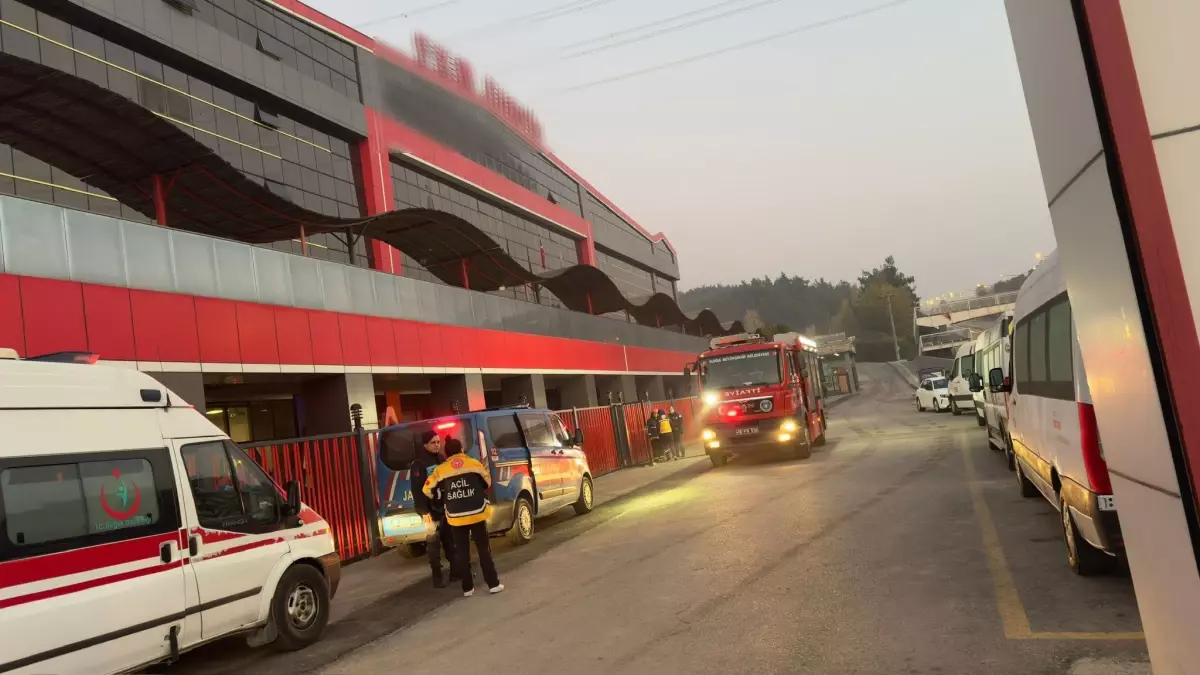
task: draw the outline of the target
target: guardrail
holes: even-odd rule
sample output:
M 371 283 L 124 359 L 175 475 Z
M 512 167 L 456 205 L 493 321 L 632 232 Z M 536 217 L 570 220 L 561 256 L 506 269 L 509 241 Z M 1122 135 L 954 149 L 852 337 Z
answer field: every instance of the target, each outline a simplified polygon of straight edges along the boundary
M 1000 306 L 1015 303 L 1018 293 L 1017 291 L 1012 291 L 986 296 L 965 298 L 961 300 L 948 301 L 933 305 L 920 306 L 917 311 L 920 316 L 934 316 L 954 313 L 989 307 Z

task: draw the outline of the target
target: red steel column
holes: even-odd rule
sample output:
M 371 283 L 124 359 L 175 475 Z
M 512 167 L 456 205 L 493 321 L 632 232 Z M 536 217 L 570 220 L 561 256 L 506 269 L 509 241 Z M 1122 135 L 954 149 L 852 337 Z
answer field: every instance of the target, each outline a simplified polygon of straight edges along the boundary
M 364 199 L 363 210 L 365 215 L 370 216 L 382 214 L 394 209 L 391 164 L 386 139 L 383 138 L 382 127 L 378 119 L 381 114 L 369 108 L 364 108 L 368 133 L 367 139 L 359 143 L 358 151 L 363 184 Z M 373 266 L 377 270 L 398 274 L 402 274 L 401 257 L 399 251 L 380 241 L 371 238 Z
M 161 226 L 168 226 L 166 198 L 166 191 L 161 174 L 153 174 L 153 198 L 155 206 L 156 218 L 156 223 Z

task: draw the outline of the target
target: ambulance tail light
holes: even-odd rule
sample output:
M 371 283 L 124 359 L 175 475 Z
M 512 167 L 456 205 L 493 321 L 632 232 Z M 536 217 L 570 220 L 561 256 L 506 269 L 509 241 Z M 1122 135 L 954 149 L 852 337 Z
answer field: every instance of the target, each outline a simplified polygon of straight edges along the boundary
M 1092 405 L 1084 403 L 1078 403 L 1078 409 L 1082 450 L 1085 471 L 1092 490 L 1097 494 L 1106 495 L 1112 494 L 1111 480 L 1103 452 L 1095 411 Z

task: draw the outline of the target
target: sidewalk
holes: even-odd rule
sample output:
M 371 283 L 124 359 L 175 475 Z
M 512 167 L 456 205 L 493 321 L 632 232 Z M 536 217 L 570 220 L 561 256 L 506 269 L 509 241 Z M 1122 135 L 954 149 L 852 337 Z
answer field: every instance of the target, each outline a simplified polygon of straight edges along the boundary
M 418 583 L 428 583 L 430 572 L 426 558 L 412 559 L 405 558 L 397 551 L 387 551 L 379 556 L 351 564 L 344 568 L 337 594 L 332 603 L 329 622 L 333 624 L 378 600 L 381 594 Z M 619 470 L 594 479 L 594 506 L 598 507 L 606 503 L 695 466 L 702 461 L 707 464 L 706 456 L 696 443 L 687 450 L 686 457 L 681 460 L 657 464 L 652 467 L 635 467 Z M 504 554 L 502 549 L 497 551 L 498 557 Z

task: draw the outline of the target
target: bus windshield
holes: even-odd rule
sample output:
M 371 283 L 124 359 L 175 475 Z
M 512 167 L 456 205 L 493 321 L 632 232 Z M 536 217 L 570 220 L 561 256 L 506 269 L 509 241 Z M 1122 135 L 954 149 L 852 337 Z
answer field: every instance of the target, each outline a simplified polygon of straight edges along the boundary
M 780 363 L 778 348 L 757 351 L 715 356 L 701 360 L 701 379 L 703 387 L 722 388 L 777 384 L 781 382 Z

